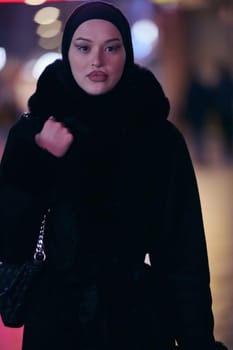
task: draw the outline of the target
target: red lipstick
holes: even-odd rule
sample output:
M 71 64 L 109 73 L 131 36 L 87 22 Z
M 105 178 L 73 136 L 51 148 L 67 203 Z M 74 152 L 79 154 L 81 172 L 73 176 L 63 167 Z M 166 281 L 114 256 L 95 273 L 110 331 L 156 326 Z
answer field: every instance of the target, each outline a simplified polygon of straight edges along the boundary
M 106 81 L 108 76 L 107 75 L 107 74 L 102 71 L 95 71 L 91 72 L 89 75 L 88 73 L 88 77 L 91 81 L 96 82 L 102 82 Z

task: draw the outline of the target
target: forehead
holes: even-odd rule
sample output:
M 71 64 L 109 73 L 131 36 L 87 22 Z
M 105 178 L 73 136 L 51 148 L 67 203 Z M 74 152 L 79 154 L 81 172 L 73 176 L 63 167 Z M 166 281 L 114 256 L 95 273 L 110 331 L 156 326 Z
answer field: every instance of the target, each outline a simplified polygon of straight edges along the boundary
M 117 27 L 112 23 L 106 20 L 100 19 L 92 19 L 84 22 L 78 27 L 74 33 L 73 37 L 74 39 L 80 36 L 84 38 L 90 39 L 101 38 L 104 40 L 108 40 L 110 38 L 119 38 L 121 41 L 122 39 L 121 35 Z

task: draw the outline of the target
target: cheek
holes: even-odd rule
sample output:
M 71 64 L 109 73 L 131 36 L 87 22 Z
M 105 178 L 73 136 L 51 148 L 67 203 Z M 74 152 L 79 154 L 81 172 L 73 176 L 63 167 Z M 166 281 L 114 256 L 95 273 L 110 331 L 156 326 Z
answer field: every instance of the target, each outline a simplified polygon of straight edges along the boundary
M 74 72 L 72 73 L 76 72 L 78 73 L 81 69 L 82 71 L 82 62 L 75 51 L 71 49 L 70 50 L 68 56 L 71 69 Z
M 123 55 L 122 56 L 119 60 L 118 65 L 119 68 L 118 69 L 119 72 L 123 73 L 126 61 L 126 56 L 125 54 Z
M 80 63 L 78 59 L 76 58 L 78 57 L 73 56 L 72 58 L 71 56 L 70 62 L 70 66 L 71 66 L 73 70 L 78 70 L 80 65 Z
M 123 73 L 125 62 L 124 60 L 119 60 L 121 61 L 116 62 L 115 67 L 115 76 L 119 78 L 120 80 L 120 78 Z
M 70 61 L 70 65 L 72 73 L 76 80 L 79 79 L 80 79 L 81 76 L 84 71 L 84 64 L 79 60 L 75 59 Z

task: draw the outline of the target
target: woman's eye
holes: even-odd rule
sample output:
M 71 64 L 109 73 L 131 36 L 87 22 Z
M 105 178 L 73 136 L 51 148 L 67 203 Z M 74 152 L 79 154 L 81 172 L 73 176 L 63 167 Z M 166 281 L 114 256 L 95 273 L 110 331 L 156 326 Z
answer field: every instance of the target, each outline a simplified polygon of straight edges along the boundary
M 121 47 L 121 45 L 116 45 L 114 46 L 109 46 L 105 48 L 105 51 L 110 52 L 114 52 L 118 51 Z
M 84 45 L 80 46 L 79 44 L 78 46 L 76 46 L 78 50 L 79 51 L 85 53 L 87 53 L 88 52 L 90 48 L 88 46 Z

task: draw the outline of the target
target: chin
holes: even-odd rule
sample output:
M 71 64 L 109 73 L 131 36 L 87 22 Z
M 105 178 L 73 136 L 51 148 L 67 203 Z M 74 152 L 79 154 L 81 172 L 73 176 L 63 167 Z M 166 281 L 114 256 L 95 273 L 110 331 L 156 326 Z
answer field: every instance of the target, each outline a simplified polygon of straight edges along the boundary
M 99 96 L 97 95 L 102 95 L 109 92 L 111 89 L 112 91 L 112 86 L 111 88 L 107 87 L 109 88 L 100 88 L 96 87 L 98 88 L 92 88 L 84 89 L 84 91 L 90 95 Z

